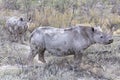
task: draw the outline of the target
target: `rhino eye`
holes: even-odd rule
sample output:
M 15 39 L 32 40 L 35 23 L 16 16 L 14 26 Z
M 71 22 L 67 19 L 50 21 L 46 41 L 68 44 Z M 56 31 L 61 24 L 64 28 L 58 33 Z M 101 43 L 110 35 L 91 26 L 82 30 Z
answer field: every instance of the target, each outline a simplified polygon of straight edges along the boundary
M 103 38 L 103 36 L 99 37 L 102 38 Z
M 23 21 L 23 18 L 20 18 L 20 21 Z

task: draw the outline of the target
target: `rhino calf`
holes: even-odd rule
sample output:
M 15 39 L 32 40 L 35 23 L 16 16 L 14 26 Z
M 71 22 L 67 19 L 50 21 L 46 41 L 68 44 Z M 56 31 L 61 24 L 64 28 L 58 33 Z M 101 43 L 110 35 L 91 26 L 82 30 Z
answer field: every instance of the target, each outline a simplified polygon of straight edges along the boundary
M 80 26 L 76 26 L 74 27 L 62 29 L 61 28 L 45 27 L 40 27 L 36 29 L 31 33 L 30 40 L 30 45 L 31 51 L 28 57 L 28 61 L 32 61 L 37 54 L 38 54 L 38 58 L 41 62 L 45 63 L 46 62 L 44 58 L 44 52 L 47 51 L 53 55 L 60 56 L 74 55 L 74 57 L 76 64 L 80 63 L 82 56 L 82 51 L 89 47 L 91 45 L 96 43 L 105 44 L 109 44 L 113 42 L 112 36 L 101 31 L 101 29 L 97 27 L 90 27 Z
M 28 28 L 27 21 L 22 18 L 14 17 L 9 18 L 6 22 L 6 26 L 5 24 L 7 32 L 9 36 L 10 41 L 14 42 L 18 42 L 21 41 L 19 42 L 24 43 L 26 32 Z

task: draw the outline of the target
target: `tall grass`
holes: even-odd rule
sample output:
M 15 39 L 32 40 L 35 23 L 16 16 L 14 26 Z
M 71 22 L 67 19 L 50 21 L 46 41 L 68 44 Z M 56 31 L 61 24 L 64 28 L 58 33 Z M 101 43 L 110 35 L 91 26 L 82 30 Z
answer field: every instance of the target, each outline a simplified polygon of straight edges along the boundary
M 13 10 L 15 11 L 8 9 L 2 9 L 0 12 L 0 17 L 7 16 L 26 16 L 32 17 L 32 21 L 33 22 L 29 23 L 29 30 L 31 31 L 35 29 L 36 27 L 43 26 L 63 27 L 67 27 L 76 25 L 77 24 L 89 24 L 93 26 L 99 25 L 103 27 L 103 28 L 107 26 L 108 29 L 111 25 L 112 24 L 118 24 L 118 27 L 119 29 L 120 17 L 116 12 L 115 14 L 111 13 L 111 9 L 115 4 L 119 4 L 118 3 L 110 4 L 108 4 L 112 2 L 111 1 L 101 0 L 102 1 L 88 0 L 74 0 L 76 1 L 70 0 L 60 0 L 62 1 L 56 0 L 42 0 L 38 2 L 38 0 L 31 0 L 26 2 L 30 3 L 28 8 L 26 5 L 24 1 L 19 1 L 19 0 L 17 1 L 21 4 L 18 5 L 21 5 L 19 10 Z M 2 24 L 6 21 L 1 19 L 0 19 Z M 2 6 L 2 1 L 1 4 Z M 28 10 L 30 11 L 27 11 Z

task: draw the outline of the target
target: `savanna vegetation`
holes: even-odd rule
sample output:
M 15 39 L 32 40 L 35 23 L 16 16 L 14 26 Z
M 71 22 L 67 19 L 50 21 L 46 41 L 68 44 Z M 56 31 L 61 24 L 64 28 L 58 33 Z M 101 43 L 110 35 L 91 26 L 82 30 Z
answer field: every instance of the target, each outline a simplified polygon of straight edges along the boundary
M 0 79 L 3 80 L 120 80 L 120 38 L 119 34 L 120 22 L 120 0 L 0 0 Z M 32 31 L 36 28 L 40 26 L 50 26 L 63 28 L 65 27 L 69 27 L 80 24 L 79 25 L 97 26 L 101 26 L 101 27 L 105 32 L 110 31 L 114 31 L 113 38 L 114 38 L 114 42 L 112 44 L 104 46 L 104 45 L 97 44 L 90 47 L 86 50 L 84 52 L 81 65 L 81 70 L 76 72 L 75 73 L 72 69 L 73 64 L 73 56 L 60 57 L 56 57 L 51 55 L 46 52 L 45 57 L 48 63 L 44 64 L 38 63 L 37 58 L 37 56 L 33 64 L 28 66 L 25 62 L 30 50 L 29 45 L 29 36 Z M 29 30 L 26 36 L 26 43 L 25 45 L 17 43 L 11 43 L 8 39 L 8 35 L 6 34 L 5 27 L 5 23 L 8 18 L 13 16 L 24 17 L 28 20 L 30 16 L 32 20 L 28 23 L 29 27 Z

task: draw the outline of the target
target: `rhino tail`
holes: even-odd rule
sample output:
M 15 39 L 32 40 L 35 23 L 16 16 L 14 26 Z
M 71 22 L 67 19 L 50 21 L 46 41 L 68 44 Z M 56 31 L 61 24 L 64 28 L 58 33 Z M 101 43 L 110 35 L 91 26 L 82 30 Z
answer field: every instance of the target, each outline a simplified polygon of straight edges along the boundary
M 36 32 L 36 28 L 30 35 L 29 40 L 30 43 L 31 39 L 35 33 Z

